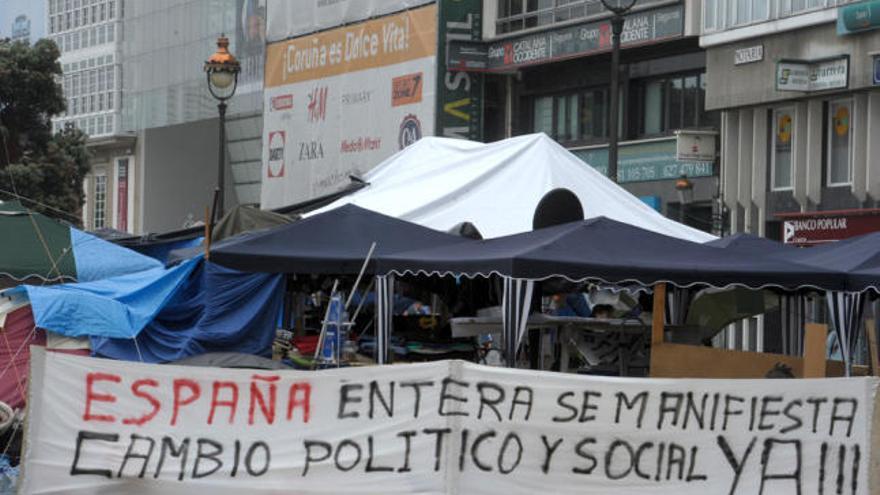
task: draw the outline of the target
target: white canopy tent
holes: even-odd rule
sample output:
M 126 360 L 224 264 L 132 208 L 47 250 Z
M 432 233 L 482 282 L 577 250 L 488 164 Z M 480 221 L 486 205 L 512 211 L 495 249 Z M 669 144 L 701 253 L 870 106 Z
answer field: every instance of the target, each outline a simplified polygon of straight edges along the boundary
M 716 237 L 668 219 L 588 165 L 544 134 L 540 133 L 520 136 L 487 144 L 448 138 L 426 137 L 387 159 L 363 177 L 368 186 L 313 213 L 326 211 L 348 203 L 445 232 L 463 222 L 471 222 L 485 238 L 499 237 L 531 230 L 536 207 L 547 193 L 558 188 L 568 188 L 580 201 L 586 218 L 603 216 L 666 235 L 696 242 L 706 242 Z

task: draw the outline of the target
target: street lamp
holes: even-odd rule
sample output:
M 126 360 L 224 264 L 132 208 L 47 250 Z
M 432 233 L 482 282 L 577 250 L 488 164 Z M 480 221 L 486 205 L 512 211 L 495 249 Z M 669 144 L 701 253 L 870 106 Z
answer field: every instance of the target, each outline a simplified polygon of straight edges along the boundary
M 218 195 L 218 209 L 215 218 L 222 218 L 224 207 L 225 163 L 226 140 L 225 129 L 226 101 L 234 95 L 237 87 L 237 80 L 241 69 L 238 60 L 228 51 L 229 39 L 222 34 L 217 40 L 217 50 L 204 64 L 204 69 L 206 73 L 208 88 L 212 96 L 218 100 L 219 124 L 219 157 L 217 187 Z
M 624 16 L 635 4 L 637 0 L 600 0 L 605 8 L 614 14 L 611 19 L 612 35 L 612 62 L 610 88 L 610 103 L 609 130 L 608 175 L 612 181 L 618 182 L 618 148 L 619 80 L 619 66 L 620 38 L 624 25 Z
M 675 183 L 675 188 L 677 192 L 680 204 L 680 223 L 686 224 L 686 211 L 693 198 L 693 182 L 688 179 L 686 175 L 682 175 Z

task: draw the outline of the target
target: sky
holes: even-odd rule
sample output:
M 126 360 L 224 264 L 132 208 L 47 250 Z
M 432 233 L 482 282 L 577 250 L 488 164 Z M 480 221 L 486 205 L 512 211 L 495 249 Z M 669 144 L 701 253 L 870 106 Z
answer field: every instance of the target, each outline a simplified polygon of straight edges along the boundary
M 16 20 L 20 19 L 17 24 L 19 28 L 29 29 L 30 33 L 30 40 L 32 43 L 41 37 L 45 35 L 46 17 L 45 12 L 47 0 L 0 0 L 0 38 L 12 37 Z M 24 19 L 19 17 L 24 15 Z

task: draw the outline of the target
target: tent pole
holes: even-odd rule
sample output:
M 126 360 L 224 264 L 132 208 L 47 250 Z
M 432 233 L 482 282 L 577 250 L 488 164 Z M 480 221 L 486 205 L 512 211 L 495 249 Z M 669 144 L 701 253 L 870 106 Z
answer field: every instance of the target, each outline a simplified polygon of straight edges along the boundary
M 211 239 L 212 231 L 211 233 L 210 208 L 206 206 L 205 213 L 205 239 L 204 243 L 205 249 L 205 261 L 209 260 L 210 253 Z
M 371 245 L 360 271 L 356 279 L 353 287 L 351 292 L 348 297 L 344 305 L 344 309 L 347 310 L 358 287 L 367 268 L 369 262 L 374 252 L 376 245 L 375 240 Z
M 871 375 L 876 376 L 880 376 L 880 356 L 878 356 L 877 340 L 875 330 L 875 320 L 869 319 L 865 321 L 865 329 L 866 340 L 868 347 L 871 371 Z
M 666 283 L 659 283 L 654 286 L 653 300 L 651 342 L 653 348 L 655 345 L 662 344 L 664 337 L 665 298 L 666 298 Z
M 826 361 L 826 350 L 828 330 L 827 324 L 806 323 L 805 328 L 805 337 L 803 363 L 803 378 L 823 378 L 827 376 Z

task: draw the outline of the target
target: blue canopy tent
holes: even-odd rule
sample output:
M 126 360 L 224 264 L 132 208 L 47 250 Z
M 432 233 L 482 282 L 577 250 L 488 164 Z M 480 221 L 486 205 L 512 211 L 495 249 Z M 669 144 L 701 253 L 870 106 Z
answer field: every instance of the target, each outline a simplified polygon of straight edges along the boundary
M 212 261 L 236 270 L 280 273 L 329 274 L 354 275 L 364 268 L 366 273 L 373 275 L 376 261 L 394 253 L 412 249 L 454 245 L 473 242 L 469 239 L 437 231 L 352 205 L 346 205 L 293 223 L 266 230 L 245 234 L 224 240 L 209 253 Z M 376 281 L 377 298 L 376 302 L 378 355 L 376 360 L 381 364 L 386 361 L 391 328 L 394 288 L 394 276 L 379 275 Z M 375 250 L 365 266 L 367 254 L 375 242 Z
M 506 278 L 503 326 L 508 356 L 513 356 L 523 335 L 534 281 L 564 278 L 573 282 L 590 281 L 614 284 L 636 284 L 644 286 L 666 283 L 678 288 L 701 287 L 716 287 L 775 288 L 792 291 L 807 288 L 827 290 L 842 290 L 845 285 L 845 278 L 837 271 L 773 258 L 747 255 L 666 236 L 602 217 L 510 236 L 443 247 L 408 251 L 382 257 L 376 261 L 378 273 L 389 275 L 417 274 L 465 276 L 469 277 L 497 275 Z
M 838 273 L 843 279 L 845 286 L 835 289 L 825 287 L 830 322 L 840 344 L 840 350 L 849 373 L 858 344 L 860 328 L 867 302 L 871 292 L 880 292 L 880 233 L 871 233 L 857 237 L 804 249 L 793 248 L 777 242 L 748 234 L 740 234 L 706 243 L 743 256 L 762 256 L 813 267 L 818 267 Z M 786 328 L 790 330 L 789 341 L 798 344 L 802 342 L 800 337 L 805 321 L 805 302 L 801 294 L 786 295 L 783 307 Z

